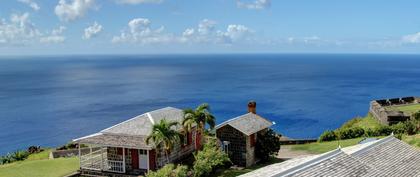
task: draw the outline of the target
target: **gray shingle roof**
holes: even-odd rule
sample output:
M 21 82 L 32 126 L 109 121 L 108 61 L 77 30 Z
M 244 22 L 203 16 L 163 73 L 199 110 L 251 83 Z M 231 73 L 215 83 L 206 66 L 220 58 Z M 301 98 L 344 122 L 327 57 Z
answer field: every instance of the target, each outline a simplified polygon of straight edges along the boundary
M 350 154 L 357 159 L 367 164 L 372 166 L 390 176 L 420 176 L 420 151 L 409 145 L 392 136 L 389 136 L 373 143 Z
M 146 136 L 128 136 L 120 135 L 106 134 L 98 133 L 79 139 L 74 141 L 81 143 L 88 144 L 100 145 L 114 147 L 123 147 L 127 148 L 144 149 L 152 149 L 155 145 L 151 142 L 149 145 L 145 143 Z
M 110 127 L 99 132 L 91 135 L 73 140 L 75 142 L 90 144 L 105 145 L 121 147 L 149 148 L 153 145 L 146 145 L 145 138 L 151 133 L 153 125 L 163 119 L 170 121 L 174 121 L 181 122 L 183 119 L 183 110 L 171 107 L 164 108 L 145 113 Z M 177 130 L 182 126 L 178 125 Z
M 216 126 L 216 130 L 226 125 L 229 125 L 245 134 L 249 136 L 250 135 L 264 129 L 269 127 L 272 126 L 272 122 L 271 122 L 264 118 L 256 114 L 252 113 L 249 113 L 230 119 Z
M 300 176 L 305 177 L 328 176 L 384 176 L 384 174 L 377 170 L 346 154 L 340 150 L 330 152 L 332 153 L 327 155 L 330 156 L 319 161 L 314 160 L 315 162 L 306 167 L 303 167 L 294 172 L 287 174 L 278 174 L 274 176 Z
M 420 177 L 420 151 L 403 142 L 392 136 L 390 136 L 379 140 L 332 151 L 323 154 L 300 158 L 294 159 L 265 167 L 240 176 L 244 177 L 289 176 L 401 176 Z

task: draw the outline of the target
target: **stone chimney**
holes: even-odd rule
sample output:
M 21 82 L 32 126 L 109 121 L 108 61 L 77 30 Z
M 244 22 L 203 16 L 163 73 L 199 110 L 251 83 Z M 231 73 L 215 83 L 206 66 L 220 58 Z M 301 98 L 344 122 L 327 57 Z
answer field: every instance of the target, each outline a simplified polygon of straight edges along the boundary
M 248 111 L 249 113 L 253 113 L 256 114 L 256 102 L 252 100 L 248 102 Z

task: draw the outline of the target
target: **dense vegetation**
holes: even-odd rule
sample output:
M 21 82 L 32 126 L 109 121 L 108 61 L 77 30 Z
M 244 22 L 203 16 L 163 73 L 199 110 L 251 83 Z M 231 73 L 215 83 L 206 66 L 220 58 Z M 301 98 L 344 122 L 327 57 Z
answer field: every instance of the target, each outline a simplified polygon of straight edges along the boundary
M 147 174 L 147 177 L 187 177 L 188 175 L 188 167 L 183 165 L 179 165 L 175 166 L 174 164 L 168 164 L 156 171 L 152 171 Z
M 0 165 L 6 164 L 18 161 L 22 161 L 26 159 L 30 154 L 34 154 L 44 151 L 38 146 L 31 146 L 26 150 L 18 150 L 12 153 L 8 153 L 8 154 L 4 156 L 0 156 Z
M 352 119 L 345 123 L 339 128 L 335 130 L 328 130 L 324 132 L 321 135 L 318 140 L 320 142 L 326 141 L 341 140 L 356 138 L 363 137 L 386 136 L 390 135 L 391 133 L 398 134 L 413 135 L 420 132 L 420 111 L 413 114 L 414 119 L 403 122 L 389 126 L 382 125 L 371 116 L 370 114 L 364 118 L 356 118 Z
M 256 157 L 261 158 L 259 159 L 263 162 L 267 162 L 270 158 L 270 156 L 274 155 L 278 155 L 277 154 L 280 149 L 280 139 L 277 134 L 277 133 L 272 130 L 273 129 L 268 129 L 268 131 L 266 132 L 262 132 L 257 135 L 256 147 L 255 148 Z

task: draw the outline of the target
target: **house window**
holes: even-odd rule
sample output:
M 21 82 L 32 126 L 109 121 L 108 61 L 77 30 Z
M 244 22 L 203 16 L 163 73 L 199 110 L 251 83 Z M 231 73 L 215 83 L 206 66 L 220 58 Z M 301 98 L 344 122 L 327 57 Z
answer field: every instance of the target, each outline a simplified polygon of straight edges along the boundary
M 182 146 L 184 146 L 188 145 L 188 140 L 187 136 L 188 138 L 188 133 L 184 133 L 180 135 L 180 139 L 182 143 Z
M 147 150 L 140 149 L 139 151 L 139 155 L 147 155 Z
M 253 135 L 250 135 L 250 146 L 253 147 L 254 147 L 256 143 L 255 138 L 255 134 L 251 134 Z

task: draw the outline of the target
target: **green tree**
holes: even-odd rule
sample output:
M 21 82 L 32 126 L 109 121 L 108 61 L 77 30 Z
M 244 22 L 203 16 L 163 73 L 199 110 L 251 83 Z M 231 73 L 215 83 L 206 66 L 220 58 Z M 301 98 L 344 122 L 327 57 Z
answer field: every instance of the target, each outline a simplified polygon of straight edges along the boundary
M 227 154 L 220 149 L 216 142 L 216 138 L 209 138 L 209 140 L 204 146 L 203 150 L 198 152 L 194 155 L 195 160 L 193 166 L 194 176 L 197 177 L 206 176 L 210 175 L 213 171 L 219 167 L 222 167 L 226 165 L 230 165 L 231 163 L 229 158 Z
M 176 166 L 176 169 L 174 164 L 168 164 L 156 171 L 152 171 L 147 174 L 146 176 L 149 177 L 187 177 L 188 175 L 188 167 L 183 165 L 180 165 Z
M 419 121 L 420 121 L 420 111 L 415 112 L 417 113 L 413 113 L 412 117 L 416 120 Z
M 257 138 L 257 140 L 255 150 L 256 156 L 259 157 L 262 162 L 268 161 L 271 155 L 277 155 L 277 154 L 280 149 L 280 140 L 276 132 L 275 133 L 272 129 L 268 129 L 266 132 L 262 132 L 258 133 Z
M 179 132 L 172 128 L 173 127 L 178 125 L 178 122 L 169 122 L 165 120 L 167 119 L 163 119 L 157 124 L 153 125 L 151 134 L 146 138 L 146 143 L 150 145 L 150 141 L 154 141 L 152 142 L 157 146 L 163 146 L 166 156 L 168 163 L 169 161 L 169 157 L 168 153 L 173 147 L 180 139 L 180 135 Z
M 183 127 L 189 132 L 191 129 L 193 125 L 197 125 L 199 131 L 203 134 L 206 124 L 209 125 L 210 129 L 213 129 L 215 126 L 215 118 L 210 112 L 210 106 L 206 103 L 204 103 L 200 105 L 194 110 L 189 108 L 184 110 L 184 118 L 182 122 Z

